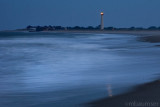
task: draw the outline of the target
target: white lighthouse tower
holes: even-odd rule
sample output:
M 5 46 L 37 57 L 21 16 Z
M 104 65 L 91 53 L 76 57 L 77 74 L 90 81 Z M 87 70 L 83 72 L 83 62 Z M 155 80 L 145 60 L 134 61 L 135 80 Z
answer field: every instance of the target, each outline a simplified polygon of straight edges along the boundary
M 101 28 L 99 29 L 104 30 L 104 26 L 103 17 L 104 13 L 102 11 L 101 14 Z

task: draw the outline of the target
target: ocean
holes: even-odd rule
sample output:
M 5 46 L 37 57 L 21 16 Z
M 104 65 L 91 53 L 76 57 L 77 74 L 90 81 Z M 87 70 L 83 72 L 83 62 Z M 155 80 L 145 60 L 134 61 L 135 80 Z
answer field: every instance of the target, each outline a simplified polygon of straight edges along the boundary
M 107 97 L 111 97 L 131 90 L 135 86 L 152 81 L 159 77 L 160 65 L 160 49 L 158 46 L 160 43 L 153 43 L 143 42 L 138 40 L 139 36 L 123 34 L 109 34 L 79 33 L 52 33 L 42 32 L 38 33 L 20 32 L 0 32 L 0 105 L 3 107 L 42 107 L 46 106 L 59 107 L 73 107 L 84 106 L 84 104 L 89 102 Z

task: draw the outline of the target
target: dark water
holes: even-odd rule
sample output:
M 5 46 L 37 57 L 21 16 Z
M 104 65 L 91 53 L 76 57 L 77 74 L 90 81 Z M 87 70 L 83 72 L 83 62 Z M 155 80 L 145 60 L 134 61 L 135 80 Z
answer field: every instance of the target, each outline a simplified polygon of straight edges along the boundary
M 2 33 L 1 31 L 0 36 L 0 105 L 3 107 L 44 107 L 48 106 L 57 107 L 67 107 L 84 106 L 80 104 L 82 104 L 95 100 L 106 97 L 110 97 L 115 95 L 129 90 L 133 86 L 150 81 L 158 77 L 160 69 L 160 58 L 159 56 L 160 52 L 160 48 L 155 46 L 159 43 L 150 43 L 137 41 L 137 36 L 129 35 L 101 34 L 93 34 L 49 33 L 18 33 L 14 32 Z

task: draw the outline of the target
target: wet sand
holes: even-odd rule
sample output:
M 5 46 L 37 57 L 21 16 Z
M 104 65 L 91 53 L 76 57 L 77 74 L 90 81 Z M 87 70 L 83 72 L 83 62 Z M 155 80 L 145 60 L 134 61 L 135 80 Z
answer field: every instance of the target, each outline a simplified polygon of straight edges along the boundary
M 90 106 L 97 107 L 160 107 L 160 81 L 158 80 L 156 81 L 139 86 L 133 91 L 128 93 L 112 97 L 104 99 L 99 100 L 89 103 Z

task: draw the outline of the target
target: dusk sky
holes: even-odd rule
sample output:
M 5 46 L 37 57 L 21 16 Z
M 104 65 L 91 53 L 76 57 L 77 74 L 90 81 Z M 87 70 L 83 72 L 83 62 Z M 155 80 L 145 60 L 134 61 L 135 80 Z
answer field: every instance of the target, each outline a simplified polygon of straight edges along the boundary
M 51 25 L 72 26 L 96 26 L 100 24 L 100 12 L 103 11 L 105 15 L 104 16 L 104 23 L 105 27 L 113 26 L 116 27 L 133 27 L 131 26 L 139 27 L 160 26 L 160 0 L 0 0 L 0 30 L 23 28 L 27 26 L 28 25 Z

